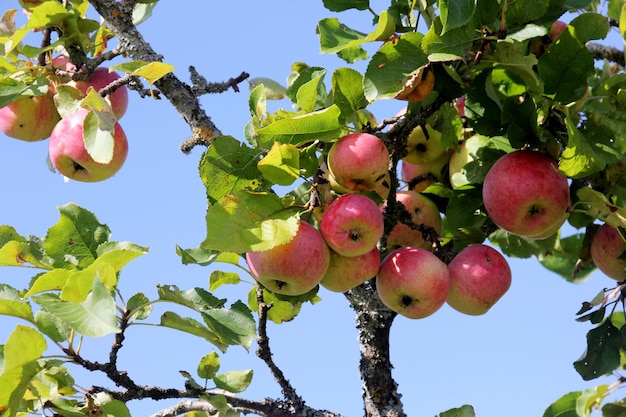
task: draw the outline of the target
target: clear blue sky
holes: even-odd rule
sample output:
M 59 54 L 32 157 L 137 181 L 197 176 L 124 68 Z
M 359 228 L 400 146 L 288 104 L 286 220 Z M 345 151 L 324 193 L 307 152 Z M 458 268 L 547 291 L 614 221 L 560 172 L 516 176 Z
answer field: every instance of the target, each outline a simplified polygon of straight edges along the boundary
M 514 279 L 510 291 L 486 316 L 466 317 L 446 306 L 429 318 L 416 321 L 398 317 L 392 329 L 391 361 L 408 416 L 432 416 L 453 407 L 471 403 L 480 417 L 541 416 L 545 407 L 567 392 L 595 386 L 598 382 L 584 383 L 571 365 L 583 353 L 589 325 L 575 322 L 575 314 L 581 303 L 615 282 L 595 272 L 585 284 L 573 285 L 542 268 L 536 260 L 510 260 Z M 57 206 L 72 201 L 92 211 L 113 230 L 113 238 L 150 246 L 149 254 L 132 262 L 122 273 L 120 290 L 128 297 L 140 291 L 154 299 L 157 284 L 174 284 L 184 289 L 196 286 L 206 287 L 211 270 L 219 267 L 182 266 L 174 246 L 195 247 L 205 238 L 205 192 L 196 171 L 201 149 L 184 156 L 177 147 L 189 134 L 189 129 L 167 100 L 155 101 L 131 94 L 130 108 L 121 123 L 130 140 L 128 162 L 114 178 L 100 183 L 65 182 L 46 167 L 47 142 L 27 143 L 0 136 L 0 176 L 4 181 L 4 201 L 0 208 L 0 224 L 11 224 L 22 234 L 45 235 L 47 228 L 58 220 Z M 140 27 L 147 41 L 173 65 L 179 78 L 188 80 L 187 66 L 192 65 L 209 80 L 222 81 L 246 71 L 254 77 L 270 77 L 283 83 L 295 60 L 329 68 L 327 82 L 333 69 L 346 64 L 334 56 L 320 55 L 315 28 L 318 19 L 332 15 L 323 8 L 321 0 L 303 1 L 274 0 L 263 2 L 212 2 L 187 0 L 183 2 L 160 1 L 152 18 Z M 358 366 L 359 354 L 353 315 L 342 295 L 321 290 L 318 305 L 305 305 L 300 316 L 290 323 L 269 326 L 270 342 L 277 362 L 309 406 L 341 412 L 346 416 L 363 416 Z M 179 369 L 194 373 L 199 359 L 213 348 L 201 339 L 165 329 L 144 326 L 130 328 L 119 363 L 140 384 L 183 387 Z M 248 120 L 247 87 L 244 83 L 242 92 L 202 97 L 202 104 L 222 132 L 243 139 L 243 127 Z M 244 396 L 254 399 L 280 396 L 280 390 L 258 358 L 251 352 L 235 347 L 222 357 L 222 370 L 255 368 L 255 378 Z M 26 287 L 34 271 L 6 268 L 0 270 L 0 280 L 19 289 Z M 82 353 L 93 360 L 106 361 L 111 338 L 87 341 Z M 370 14 L 351 12 L 337 15 L 342 21 L 363 32 L 369 31 Z M 147 416 L 176 402 L 131 402 L 133 416 Z M 246 297 L 250 286 L 221 287 L 215 294 L 235 302 L 236 297 Z M 378 119 L 393 116 L 403 105 L 389 100 L 373 107 Z M 0 341 L 4 341 L 18 322 L 0 316 Z M 88 386 L 107 382 L 79 372 L 78 384 Z M 166 306 L 158 305 L 151 320 L 157 321 Z M 373 10 L 380 11 L 388 2 L 371 1 Z

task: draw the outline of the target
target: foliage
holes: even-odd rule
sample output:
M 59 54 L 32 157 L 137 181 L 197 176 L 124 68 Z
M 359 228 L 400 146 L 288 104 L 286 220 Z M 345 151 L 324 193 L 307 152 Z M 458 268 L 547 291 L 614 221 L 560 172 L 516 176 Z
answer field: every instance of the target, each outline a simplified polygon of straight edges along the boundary
M 533 258 L 568 281 L 582 282 L 595 267 L 589 253 L 592 237 L 600 222 L 626 231 L 626 112 L 624 62 L 617 62 L 596 41 L 605 40 L 613 26 L 626 33 L 625 7 L 617 0 L 604 1 L 566 0 L 391 1 L 388 8 L 376 13 L 367 0 L 324 0 L 328 11 L 372 13 L 372 28 L 358 30 L 341 23 L 341 17 L 324 18 L 316 25 L 322 53 L 337 55 L 346 65 L 329 73 L 326 69 L 295 62 L 286 86 L 267 78 L 252 79 L 249 100 L 250 119 L 242 139 L 222 135 L 202 118 L 185 117 L 192 130 L 192 145 L 209 143 L 199 162 L 199 175 L 207 192 L 206 237 L 196 248 L 176 248 L 183 264 L 230 264 L 249 274 L 242 261 L 245 252 L 264 251 L 291 241 L 301 221 L 316 224 L 333 195 L 323 169 L 331 145 L 352 131 L 375 133 L 391 152 L 389 196 L 371 195 L 377 202 L 393 201 L 396 191 L 410 186 L 398 177 L 398 163 L 406 154 L 407 138 L 416 126 L 435 126 L 445 147 L 456 153 L 466 138 L 478 134 L 491 140 L 465 167 L 469 184 L 454 188 L 446 174 L 424 190 L 443 214 L 443 232 L 433 240 L 435 254 L 448 263 L 467 244 L 489 242 L 511 257 Z M 263 415 L 304 415 L 309 411 L 271 359 L 264 323 L 294 320 L 304 302 L 318 303 L 317 289 L 296 297 L 281 296 L 256 285 L 246 300 L 227 301 L 212 294 L 222 285 L 241 283 L 239 274 L 216 270 L 211 275 L 210 288 L 181 289 L 173 285 L 159 285 L 155 300 L 140 292 L 127 298 L 117 291 L 124 267 L 149 249 L 134 243 L 110 241 L 111 231 L 88 210 L 70 203 L 59 208 L 60 218 L 43 237 L 21 236 L 12 226 L 0 226 L 0 265 L 36 270 L 30 284 L 22 290 L 0 283 L 0 314 L 23 320 L 0 347 L 0 417 L 48 411 L 58 416 L 129 415 L 125 402 L 140 398 L 192 398 L 202 400 L 205 408 L 186 410 L 195 416 L 252 413 Z M 0 22 L 0 108 L 22 97 L 46 94 L 61 75 L 51 63 L 54 56 L 66 53 L 74 64 L 92 69 L 114 56 L 128 56 L 124 42 L 110 50 L 111 39 L 127 40 L 125 28 L 133 28 L 148 18 L 158 2 L 48 1 L 26 6 L 30 14 L 27 25 L 15 27 L 15 11 L 6 11 Z M 560 171 L 569 178 L 572 203 L 566 227 L 540 240 L 511 235 L 491 222 L 481 199 L 482 183 L 489 168 L 505 153 L 530 148 L 558 159 Z M 183 373 L 184 389 L 163 390 L 140 386 L 117 368 L 116 357 L 127 328 L 145 322 L 197 336 L 216 348 L 198 363 L 197 375 Z M 591 323 L 585 355 L 573 364 L 584 381 L 621 370 L 626 364 L 626 319 L 617 306 L 624 303 L 624 282 L 617 283 L 581 307 L 579 321 Z M 233 394 L 244 391 L 253 377 L 253 370 L 220 371 L 220 358 L 232 345 L 249 349 L 257 339 L 260 353 L 281 385 L 285 398 L 269 404 L 244 402 Z M 544 416 L 587 416 L 600 407 L 604 416 L 620 416 L 626 411 L 623 401 L 606 400 L 625 380 L 620 375 L 615 383 L 567 394 L 546 408 Z M 152 97 L 172 92 L 173 66 L 132 56 L 113 68 L 126 73 L 139 92 Z M 82 105 L 96 115 L 111 113 L 105 93 L 92 91 L 84 99 L 66 87 L 57 92 L 58 111 Z M 106 374 L 121 390 L 98 388 L 85 392 L 76 384 L 67 366 L 71 363 Z M 109 363 L 101 364 L 80 356 L 81 338 L 114 337 Z M 367 107 L 376 101 L 408 98 L 406 114 L 379 123 Z M 376 299 L 374 278 L 347 296 L 351 305 L 388 315 L 387 329 L 395 316 L 375 301 L 361 302 L 361 293 Z M 106 161 L 112 153 L 113 140 L 97 130 L 83 140 L 100 145 L 89 148 L 94 159 Z M 377 405 L 367 415 L 383 415 L 385 407 L 403 416 L 401 404 L 391 403 L 396 387 L 389 383 L 389 398 L 363 398 Z M 57 35 L 53 41 L 34 47 L 28 39 L 39 32 Z M 468 405 L 443 412 L 441 416 L 474 416 L 474 410 Z M 553 22 L 568 17 L 569 23 L 557 39 L 550 38 Z M 427 74 L 434 77 L 434 88 L 416 99 Z M 286 100 L 290 105 L 270 112 L 267 100 Z M 153 318 L 153 304 L 166 303 L 173 308 Z M 51 360 L 43 354 L 56 347 L 63 357 Z M 365 60 L 364 74 L 350 65 Z M 463 115 L 455 105 L 460 98 L 465 100 Z M 401 220 L 390 214 L 386 222 L 392 225 Z M 146 90 L 139 87 L 143 78 L 151 86 Z M 381 254 L 389 252 L 382 238 Z M 200 91 L 196 81 L 190 91 Z M 95 12 L 102 20 L 87 17 Z

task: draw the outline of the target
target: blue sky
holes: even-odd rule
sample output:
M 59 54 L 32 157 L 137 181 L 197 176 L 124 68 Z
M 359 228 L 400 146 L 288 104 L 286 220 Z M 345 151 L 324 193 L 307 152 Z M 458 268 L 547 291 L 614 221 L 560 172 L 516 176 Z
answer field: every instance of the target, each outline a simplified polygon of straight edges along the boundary
M 391 361 L 408 416 L 432 416 L 453 407 L 471 403 L 480 417 L 519 416 L 541 416 L 545 407 L 565 393 L 598 385 L 599 381 L 583 382 L 571 364 L 583 354 L 588 325 L 573 320 L 582 302 L 590 299 L 603 288 L 615 282 L 595 272 L 585 284 L 573 285 L 542 268 L 537 261 L 510 259 L 513 275 L 512 288 L 488 314 L 478 317 L 464 316 L 445 306 L 433 316 L 422 320 L 396 319 L 391 334 Z M 27 143 L 0 136 L 0 178 L 4 178 L 4 204 L 0 205 L 0 224 L 11 224 L 22 234 L 44 236 L 48 227 L 58 221 L 58 206 L 72 201 L 90 210 L 111 227 L 114 240 L 126 240 L 150 247 L 149 254 L 134 261 L 122 272 L 121 291 L 128 298 L 139 290 L 154 299 L 157 284 L 175 284 L 182 288 L 206 287 L 211 270 L 222 267 L 182 266 L 174 246 L 195 247 L 205 238 L 205 192 L 196 171 L 201 149 L 184 156 L 177 147 L 189 134 L 189 129 L 167 100 L 156 101 L 131 94 L 130 107 L 121 122 L 130 142 L 129 158 L 120 172 L 110 180 L 92 184 L 66 181 L 46 168 L 47 142 Z M 152 18 L 140 27 L 147 41 L 173 65 L 179 78 L 188 80 L 187 66 L 192 65 L 208 80 L 222 81 L 246 71 L 254 77 L 269 77 L 283 83 L 296 60 L 330 69 L 347 65 L 334 56 L 320 55 L 315 26 L 319 19 L 333 15 L 322 7 L 322 1 L 213 2 L 189 1 L 160 1 Z M 353 315 L 342 295 L 320 290 L 321 303 L 304 306 L 302 314 L 290 323 L 269 326 L 270 341 L 276 361 L 308 405 L 352 416 L 362 415 L 361 386 L 358 374 L 359 354 Z M 157 327 L 137 326 L 130 329 L 119 362 L 139 384 L 183 387 L 178 370 L 195 371 L 199 359 L 213 348 L 201 339 Z M 222 132 L 243 140 L 243 128 L 249 117 L 246 84 L 241 92 L 202 97 L 202 104 Z M 255 399 L 280 396 L 280 390 L 258 358 L 251 352 L 233 347 L 222 359 L 222 370 L 255 368 L 253 383 L 243 396 Z M 0 271 L 0 281 L 24 289 L 34 271 L 5 268 Z M 94 360 L 105 361 L 111 338 L 86 341 L 82 354 Z M 337 15 L 345 23 L 366 33 L 370 29 L 370 14 L 351 12 Z M 134 416 L 146 416 L 176 401 L 129 403 Z M 248 295 L 249 284 L 218 288 L 216 295 L 234 300 Z M 393 116 L 403 104 L 388 100 L 371 107 L 379 119 Z M 0 340 L 4 340 L 18 322 L 0 317 Z M 103 380 L 78 371 L 79 385 L 104 384 Z M 381 11 L 386 1 L 371 1 L 373 10 Z M 152 319 L 156 321 L 166 307 L 158 305 Z

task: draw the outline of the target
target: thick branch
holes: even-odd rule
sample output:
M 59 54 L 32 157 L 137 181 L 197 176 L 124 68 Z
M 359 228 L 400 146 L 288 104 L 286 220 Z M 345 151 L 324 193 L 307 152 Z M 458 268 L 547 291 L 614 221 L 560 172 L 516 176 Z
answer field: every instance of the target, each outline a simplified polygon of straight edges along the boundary
M 592 42 L 588 42 L 586 45 L 587 49 L 594 55 L 594 59 L 606 60 L 614 63 L 622 67 L 626 66 L 624 51 L 614 47 L 604 45 L 597 43 Z
M 366 417 L 406 417 L 397 389 L 397 385 L 392 376 L 392 366 L 389 355 L 389 338 L 391 326 L 396 314 L 381 303 L 372 284 L 365 283 L 345 293 L 351 307 L 356 313 L 356 324 L 361 352 L 360 369 L 361 378 L 363 385 L 362 390 Z

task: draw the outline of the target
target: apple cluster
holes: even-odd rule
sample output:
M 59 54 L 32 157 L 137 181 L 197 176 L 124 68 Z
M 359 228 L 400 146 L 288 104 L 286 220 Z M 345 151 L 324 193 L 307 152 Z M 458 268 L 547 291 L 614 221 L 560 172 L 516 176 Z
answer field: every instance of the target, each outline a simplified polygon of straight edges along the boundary
M 104 67 L 99 67 L 95 69 L 88 80 L 74 80 L 67 74 L 75 74 L 78 70 L 65 56 L 58 56 L 45 68 L 48 87 L 44 94 L 36 95 L 23 95 L 0 109 L 0 129 L 6 136 L 29 142 L 34 142 L 49 139 L 49 157 L 53 166 L 65 177 L 84 182 L 102 181 L 114 175 L 124 164 L 128 150 L 127 138 L 118 120 L 122 118 L 128 108 L 128 91 L 124 84 L 105 97 L 107 104 L 96 121 L 98 129 L 106 128 L 106 124 L 101 122 L 100 117 L 113 119 L 113 150 L 111 159 L 105 163 L 94 160 L 86 148 L 84 136 L 84 122 L 92 110 L 75 105 L 75 110 L 63 112 L 63 118 L 57 108 L 59 87 L 72 88 L 76 97 L 84 98 L 90 89 L 99 91 L 119 79 L 119 74 Z
M 436 204 L 417 188 L 400 190 L 394 194 L 396 205 L 401 205 L 410 219 L 396 222 L 386 235 L 384 253 L 380 244 L 385 231 L 385 218 L 390 205 L 390 155 L 385 143 L 376 136 L 368 133 L 351 133 L 337 140 L 331 147 L 324 167 L 328 181 L 333 191 L 331 201 L 324 203 L 317 215 L 317 227 L 302 220 L 295 236 L 290 242 L 265 251 L 247 252 L 246 259 L 252 276 L 268 290 L 281 294 L 295 296 L 313 290 L 317 285 L 334 292 L 345 292 L 367 281 L 374 283 L 381 301 L 390 309 L 408 318 L 417 319 L 430 316 L 447 303 L 457 311 L 471 315 L 485 314 L 506 292 L 511 284 L 511 271 L 505 258 L 495 249 L 484 244 L 472 244 L 460 251 L 448 265 L 433 253 L 442 231 L 442 217 Z M 439 132 L 429 127 L 417 127 L 409 137 L 407 154 L 403 161 L 403 178 L 430 172 L 435 179 L 441 179 L 443 167 L 448 165 L 452 153 L 442 145 Z

